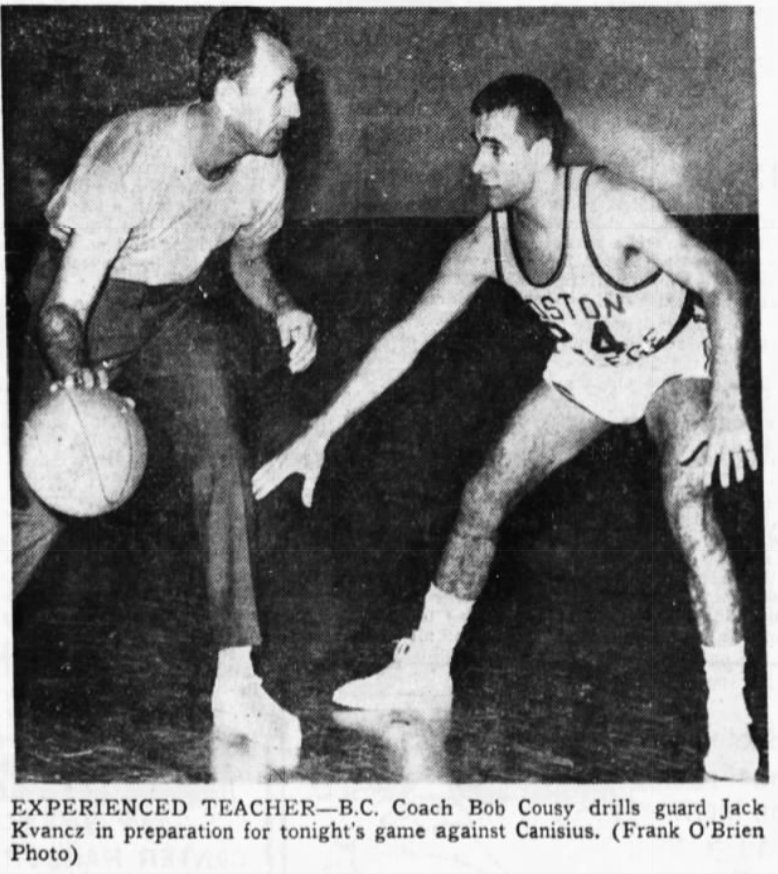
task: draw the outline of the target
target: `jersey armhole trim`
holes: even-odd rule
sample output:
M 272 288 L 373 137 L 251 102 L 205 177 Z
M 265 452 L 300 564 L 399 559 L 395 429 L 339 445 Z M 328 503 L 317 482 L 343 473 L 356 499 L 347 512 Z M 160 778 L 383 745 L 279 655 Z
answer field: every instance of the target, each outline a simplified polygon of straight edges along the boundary
M 492 221 L 493 241 L 496 275 L 500 282 L 505 283 L 505 278 L 502 263 L 502 257 L 500 239 L 499 214 L 496 210 L 491 213 Z
M 659 342 L 655 347 L 654 352 L 658 351 L 670 344 L 693 319 L 696 307 L 695 302 L 696 297 L 695 293 L 686 288 L 686 294 L 677 320 L 666 337 Z
M 604 281 L 617 291 L 629 293 L 638 291 L 654 283 L 664 273 L 660 267 L 644 279 L 632 286 L 628 286 L 619 282 L 606 271 L 598 259 L 593 246 L 586 218 L 586 189 L 589 178 L 595 172 L 606 168 L 602 165 L 587 167 L 581 176 L 579 200 L 580 204 L 580 219 L 585 246 L 593 266 Z
M 547 288 L 557 281 L 562 274 L 567 261 L 568 250 L 569 216 L 571 176 L 570 166 L 564 167 L 565 177 L 562 241 L 562 246 L 558 262 L 550 277 L 542 282 L 536 282 L 531 279 L 521 256 L 513 210 L 510 207 L 507 211 L 507 223 L 509 240 L 516 265 L 524 281 L 532 288 L 541 289 Z

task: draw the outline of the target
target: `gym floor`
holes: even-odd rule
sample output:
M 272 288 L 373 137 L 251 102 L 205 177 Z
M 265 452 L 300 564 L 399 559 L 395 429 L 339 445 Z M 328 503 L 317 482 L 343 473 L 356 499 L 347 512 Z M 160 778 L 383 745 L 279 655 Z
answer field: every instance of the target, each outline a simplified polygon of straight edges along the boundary
M 302 719 L 303 746 L 298 767 L 281 771 L 247 740 L 211 736 L 209 701 L 216 658 L 198 560 L 185 506 L 174 489 L 148 500 L 156 480 L 149 477 L 137 499 L 113 516 L 71 525 L 14 607 L 14 654 L 16 771 L 18 782 L 155 782 L 266 781 L 363 782 L 694 782 L 703 779 L 705 692 L 701 655 L 679 555 L 662 518 L 656 458 L 642 424 L 610 431 L 512 513 L 503 529 L 497 563 L 454 658 L 455 705 L 450 717 L 424 720 L 412 714 L 362 714 L 338 710 L 329 702 L 336 685 L 386 664 L 396 639 L 410 632 L 456 510 L 460 490 L 512 408 L 539 377 L 547 348 L 507 290 L 485 287 L 466 314 L 422 355 L 411 373 L 333 441 L 313 510 L 301 508 L 297 484 L 289 482 L 259 507 L 258 590 L 267 637 L 260 662 L 267 689 Z M 402 315 L 429 277 L 457 227 L 428 225 L 423 229 L 330 228 L 317 235 L 300 226 L 284 231 L 279 254 L 298 253 L 285 278 L 290 288 L 316 315 L 323 335 L 319 361 L 306 376 L 293 380 L 279 373 L 261 390 L 260 417 L 270 447 L 286 439 L 283 425 L 323 404 L 375 335 Z M 740 576 L 748 644 L 747 678 L 754 737 L 762 753 L 760 780 L 768 776 L 764 613 L 764 554 L 761 479 L 757 476 L 717 496 L 718 511 Z M 748 411 L 759 433 L 758 343 L 751 343 L 745 368 Z M 753 283 L 757 253 L 728 229 L 732 252 L 745 252 L 736 268 Z M 749 310 L 749 337 L 759 337 L 756 303 Z M 755 228 L 740 229 L 753 242 Z

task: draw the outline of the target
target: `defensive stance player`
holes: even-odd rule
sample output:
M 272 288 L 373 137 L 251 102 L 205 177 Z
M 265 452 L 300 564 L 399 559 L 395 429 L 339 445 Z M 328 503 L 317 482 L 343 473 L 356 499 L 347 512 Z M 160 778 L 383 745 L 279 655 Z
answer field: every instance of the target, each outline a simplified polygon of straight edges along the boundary
M 716 468 L 724 488 L 758 465 L 742 405 L 739 372 L 743 294 L 733 274 L 718 257 L 686 234 L 647 191 L 601 168 L 562 166 L 563 115 L 547 85 L 527 75 L 509 75 L 487 85 L 472 102 L 477 153 L 473 168 L 487 192 L 490 212 L 448 252 L 438 276 L 409 316 L 382 336 L 329 407 L 294 444 L 255 474 L 252 488 L 259 499 L 293 472 L 304 474 L 303 501 L 309 506 L 329 438 L 410 367 L 421 349 L 463 310 L 485 279 L 496 276 L 516 289 L 554 333 L 557 343 L 541 382 L 522 402 L 479 471 L 464 488 L 459 515 L 427 598 L 418 630 L 398 647 L 393 663 L 374 676 L 350 682 L 336 691 L 333 701 L 346 707 L 388 709 L 451 704 L 450 659 L 474 603 L 487 581 L 500 525 L 509 509 L 613 424 L 633 423 L 643 417 L 661 454 L 665 507 L 673 533 L 687 561 L 692 601 L 702 641 L 709 692 L 707 773 L 724 778 L 753 778 L 759 757 L 748 730 L 750 720 L 744 697 L 744 654 L 738 588 L 720 528 L 713 517 L 711 485 Z
M 222 298 L 226 278 L 203 266 L 214 249 L 231 240 L 230 269 L 246 298 L 275 321 L 292 373 L 307 369 L 316 354 L 316 329 L 311 316 L 297 308 L 272 276 L 266 258 L 266 244 L 283 222 L 286 173 L 280 152 L 285 130 L 300 112 L 295 86 L 297 71 L 281 21 L 271 10 L 228 8 L 213 15 L 202 43 L 198 84 L 200 100 L 189 105 L 139 111 L 116 118 L 96 133 L 75 170 L 48 206 L 49 226 L 63 246 L 61 265 L 37 319 L 39 345 L 49 367 L 35 390 L 44 394 L 51 379 L 90 388 L 111 384 L 137 401 L 147 427 L 157 426 L 167 433 L 191 489 L 214 630 L 220 650 L 212 702 L 215 725 L 264 737 L 270 746 L 288 750 L 300 745 L 300 722 L 270 699 L 252 668 L 251 648 L 261 642 L 252 575 L 253 506 L 247 452 L 239 432 L 238 381 L 251 378 L 248 357 L 256 340 L 251 305 L 242 317 Z M 27 504 L 13 509 L 14 593 L 22 589 L 64 524 L 26 490 Z

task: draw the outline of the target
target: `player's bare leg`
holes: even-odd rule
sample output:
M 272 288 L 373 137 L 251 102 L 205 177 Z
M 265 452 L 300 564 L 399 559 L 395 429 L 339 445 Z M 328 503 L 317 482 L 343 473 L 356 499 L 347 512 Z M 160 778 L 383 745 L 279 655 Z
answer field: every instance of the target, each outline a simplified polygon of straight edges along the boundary
M 689 438 L 705 421 L 709 404 L 710 383 L 705 380 L 677 379 L 667 383 L 657 392 L 647 410 L 646 419 L 651 435 L 661 452 L 664 503 L 671 529 L 685 557 L 689 570 L 688 578 L 692 604 L 702 643 L 708 687 L 708 723 L 709 747 L 705 760 L 705 770 L 711 776 L 732 779 L 752 779 L 758 767 L 759 757 L 748 730 L 750 719 L 743 694 L 745 658 L 739 590 L 722 532 L 714 517 L 712 492 L 704 483 L 705 451 L 688 460 L 696 447 L 689 447 Z
M 454 649 L 468 618 L 474 602 L 485 586 L 494 556 L 499 528 L 508 511 L 556 469 L 574 457 L 607 428 L 607 424 L 543 383 L 531 392 L 511 418 L 504 432 L 481 468 L 465 487 L 457 521 L 447 543 L 436 578 L 427 595 L 419 628 L 411 638 L 400 642 L 389 667 L 371 677 L 349 683 L 336 690 L 332 700 L 343 706 L 364 709 L 442 709 L 450 706 L 452 695 L 450 664 Z

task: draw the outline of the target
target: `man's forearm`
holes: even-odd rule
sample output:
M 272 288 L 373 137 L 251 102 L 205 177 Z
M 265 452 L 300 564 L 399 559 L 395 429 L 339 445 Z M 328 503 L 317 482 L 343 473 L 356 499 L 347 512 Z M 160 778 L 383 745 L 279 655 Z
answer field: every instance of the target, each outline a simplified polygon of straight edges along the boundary
M 740 366 L 741 360 L 743 329 L 743 288 L 733 277 L 719 292 L 706 300 L 712 348 L 712 401 L 730 403 L 733 399 L 739 399 L 741 394 Z
M 91 306 L 96 298 L 109 266 L 116 255 L 121 242 L 105 234 L 74 232 L 67 243 L 55 281 L 38 319 L 38 337 L 43 352 L 57 380 L 61 380 L 88 365 L 88 359 L 85 326 Z
M 293 300 L 278 282 L 265 257 L 258 257 L 248 261 L 234 256 L 231 263 L 233 274 L 238 284 L 246 296 L 260 309 L 275 317 L 281 316 L 284 312 L 297 308 Z
M 376 343 L 328 407 L 312 424 L 311 428 L 327 441 L 352 418 L 367 406 L 402 376 L 412 365 L 419 350 L 410 341 L 401 326 L 389 331 Z

